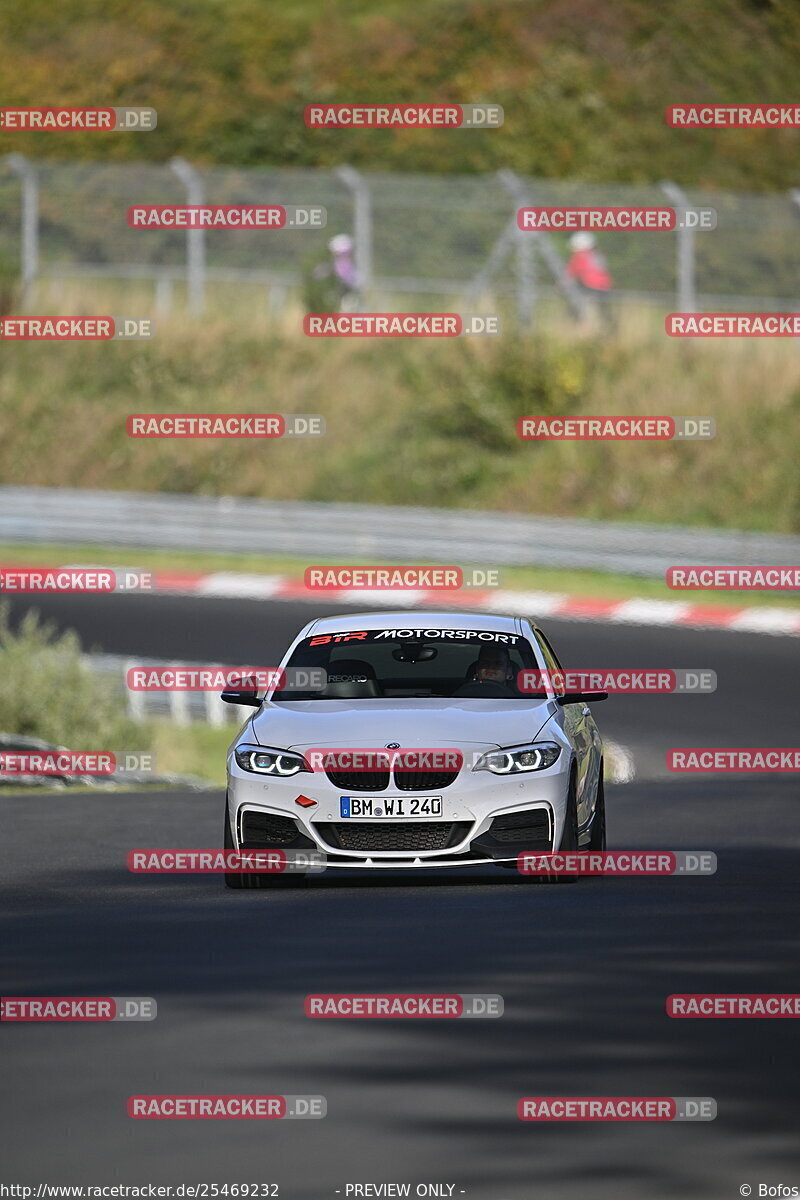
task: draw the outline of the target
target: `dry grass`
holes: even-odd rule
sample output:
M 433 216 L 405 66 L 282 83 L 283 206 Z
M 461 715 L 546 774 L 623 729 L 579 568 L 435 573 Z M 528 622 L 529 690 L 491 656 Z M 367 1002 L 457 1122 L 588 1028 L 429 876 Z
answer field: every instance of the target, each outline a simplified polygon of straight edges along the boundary
M 665 337 L 661 314 L 645 309 L 625 310 L 616 338 L 604 342 L 592 331 L 578 332 L 555 311 L 543 305 L 537 336 L 516 337 L 509 322 L 503 337 L 446 343 L 433 340 L 310 340 L 301 334 L 299 308 L 270 321 L 263 293 L 214 293 L 211 314 L 199 325 L 180 313 L 160 320 L 153 340 L 127 343 L 5 343 L 0 393 L 0 478 L 11 483 L 451 506 L 780 531 L 800 528 L 800 490 L 793 446 L 800 416 L 800 356 L 792 340 L 714 340 L 682 343 Z M 718 422 L 715 440 L 692 443 L 519 443 L 513 430 L 517 416 L 538 413 L 708 415 Z M 320 412 L 327 420 L 328 436 L 317 441 L 131 440 L 124 431 L 129 412 Z M 154 299 L 146 288 L 120 296 L 111 285 L 88 294 L 76 288 L 38 297 L 37 310 L 150 315 Z

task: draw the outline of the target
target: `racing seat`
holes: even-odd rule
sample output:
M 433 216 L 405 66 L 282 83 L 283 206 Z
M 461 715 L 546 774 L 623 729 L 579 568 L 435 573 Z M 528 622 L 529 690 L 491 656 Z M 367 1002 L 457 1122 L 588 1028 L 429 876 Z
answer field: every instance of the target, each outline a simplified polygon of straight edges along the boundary
M 340 699 L 363 698 L 379 698 L 381 694 L 376 678 L 374 668 L 364 660 L 350 659 L 342 659 L 329 662 L 327 669 L 327 685 L 321 698 Z

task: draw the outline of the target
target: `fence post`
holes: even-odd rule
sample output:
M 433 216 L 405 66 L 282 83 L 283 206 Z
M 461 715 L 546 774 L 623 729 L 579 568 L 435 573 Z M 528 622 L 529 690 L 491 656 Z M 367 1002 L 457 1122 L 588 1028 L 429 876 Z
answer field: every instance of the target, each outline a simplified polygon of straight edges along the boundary
M 8 167 L 21 180 L 22 188 L 21 227 L 21 266 L 20 270 L 23 306 L 27 306 L 32 297 L 33 287 L 38 275 L 38 181 L 34 167 L 26 157 L 18 153 L 13 153 L 5 156 L 4 160 Z
M 171 312 L 172 304 L 172 280 L 167 276 L 159 274 L 156 278 L 155 289 L 155 311 L 157 316 L 163 316 L 167 315 Z
M 123 672 L 124 670 L 123 680 L 126 689 L 128 714 L 132 720 L 138 723 L 146 720 L 146 693 L 136 690 L 127 687 L 128 672 L 142 665 L 139 661 L 130 658 L 124 663 Z
M 541 258 L 549 270 L 556 287 L 561 291 L 572 314 L 577 320 L 581 320 L 586 314 L 586 300 L 575 280 L 568 275 L 560 256 L 544 231 L 522 231 L 517 226 L 517 215 L 515 210 L 511 223 L 514 229 L 519 247 L 531 247 L 526 251 L 530 256 L 534 293 L 531 303 L 531 314 L 535 297 L 534 248 L 538 250 Z M 512 170 L 502 170 L 497 173 L 501 181 L 515 201 L 517 208 L 531 204 L 526 186 Z
M 362 174 L 349 165 L 343 165 L 336 169 L 336 174 L 350 191 L 353 203 L 354 240 L 355 244 L 355 265 L 358 276 L 359 306 L 364 309 L 372 288 L 373 257 L 372 234 L 372 199 L 369 187 Z
M 517 228 L 516 223 L 516 215 L 506 225 L 494 243 L 485 262 L 471 280 L 468 286 L 467 293 L 471 300 L 477 300 L 489 285 L 495 273 L 508 255 L 512 246 L 516 241 Z
M 685 227 L 677 230 L 676 268 L 677 282 L 677 307 L 680 312 L 695 312 L 697 307 L 695 279 L 694 229 Z M 684 190 L 672 181 L 662 181 L 659 186 L 675 206 L 679 219 L 690 206 L 689 200 Z
M 229 712 L 228 707 L 221 699 L 219 695 L 210 691 L 204 693 L 206 721 L 211 725 L 215 727 L 221 727 L 225 725 Z
M 521 328 L 527 328 L 530 324 L 534 314 L 537 297 L 536 265 L 534 254 L 534 242 L 531 236 L 518 229 L 515 210 L 512 218 L 516 247 L 517 298 L 517 316 Z M 512 170 L 500 170 L 497 174 L 500 181 L 514 201 L 516 208 L 522 207 L 526 200 L 524 185 Z
M 189 692 L 185 691 L 175 690 L 168 693 L 169 697 L 170 717 L 173 722 L 179 726 L 185 727 L 191 723 Z M 167 665 L 179 670 L 184 664 L 177 662 L 171 662 Z
M 190 314 L 194 316 L 201 316 L 205 310 L 205 230 L 199 227 L 187 229 L 187 284 Z M 202 204 L 204 200 L 203 180 L 198 171 L 184 159 L 178 157 L 170 160 L 169 167 L 186 188 L 186 203 L 191 204 Z

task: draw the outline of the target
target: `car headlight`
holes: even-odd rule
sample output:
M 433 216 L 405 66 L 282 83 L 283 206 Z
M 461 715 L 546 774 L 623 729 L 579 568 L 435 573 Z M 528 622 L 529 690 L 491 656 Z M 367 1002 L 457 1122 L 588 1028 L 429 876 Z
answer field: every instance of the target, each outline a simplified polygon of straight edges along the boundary
M 562 750 L 556 743 L 537 743 L 527 747 L 487 752 L 476 763 L 474 770 L 487 770 L 499 775 L 504 775 L 544 770 L 553 765 L 557 760 Z
M 311 769 L 303 756 L 289 751 L 245 745 L 236 747 L 234 753 L 237 764 L 246 771 L 277 777 L 289 777 L 303 771 L 309 772 Z

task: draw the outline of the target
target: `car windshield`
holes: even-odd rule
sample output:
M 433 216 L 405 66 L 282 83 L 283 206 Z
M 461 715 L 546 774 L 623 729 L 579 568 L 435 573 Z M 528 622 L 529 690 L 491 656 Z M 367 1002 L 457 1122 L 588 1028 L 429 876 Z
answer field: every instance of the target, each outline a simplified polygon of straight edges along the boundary
M 499 631 L 459 629 L 391 628 L 367 631 L 351 630 L 313 635 L 299 643 L 286 666 L 290 668 L 324 668 L 328 680 L 323 690 L 307 691 L 285 689 L 274 693 L 272 700 L 366 700 L 378 698 L 437 698 L 529 700 L 534 697 L 517 687 L 518 671 L 538 667 L 532 648 L 524 636 Z

